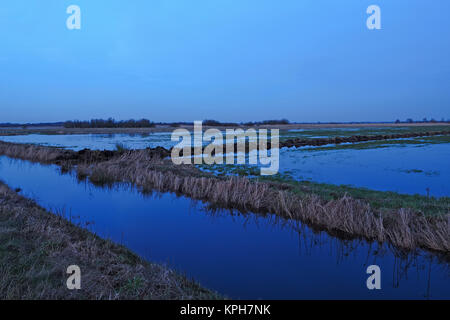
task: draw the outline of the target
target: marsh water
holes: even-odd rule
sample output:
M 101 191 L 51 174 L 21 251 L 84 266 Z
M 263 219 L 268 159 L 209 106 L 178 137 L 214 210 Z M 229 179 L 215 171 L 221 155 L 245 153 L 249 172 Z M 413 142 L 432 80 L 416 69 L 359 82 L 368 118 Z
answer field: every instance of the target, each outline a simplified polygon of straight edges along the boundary
M 101 236 L 123 244 L 150 261 L 164 263 L 207 287 L 233 298 L 254 299 L 262 298 L 267 299 L 361 298 L 378 299 L 407 298 L 417 299 L 432 298 L 450 298 L 450 270 L 448 264 L 424 252 L 419 252 L 405 256 L 395 252 L 386 246 L 371 245 L 363 241 L 340 240 L 323 233 L 315 233 L 305 225 L 281 220 L 272 215 L 263 216 L 222 210 L 209 210 L 208 205 L 169 193 L 144 195 L 127 185 L 117 185 L 113 189 L 97 187 L 85 181 L 79 182 L 73 174 L 61 174 L 56 166 L 48 166 L 0 157 L 0 179 L 13 188 L 22 188 L 22 194 L 35 200 L 44 207 L 60 213 L 64 213 L 67 218 L 82 225 L 90 221 L 88 228 Z M 373 263 L 381 267 L 381 290 L 368 290 L 366 286 L 366 268 Z
M 439 197 L 450 196 L 450 189 L 449 185 L 450 177 L 450 143 L 428 144 L 424 142 L 420 144 L 395 144 L 363 150 L 353 149 L 319 150 L 312 148 L 284 148 L 280 150 L 280 173 L 289 175 L 295 179 L 334 184 L 342 184 L 384 191 L 390 191 L 402 193 L 427 195 Z M 177 143 L 170 141 L 170 132 L 162 132 L 145 135 L 137 134 L 90 134 L 68 135 L 41 135 L 37 134 L 12 136 L 1 136 L 0 140 L 17 143 L 30 143 L 79 150 L 86 148 L 104 150 L 113 150 L 119 144 L 131 149 L 136 149 L 161 146 L 168 149 Z M 324 134 L 330 131 L 323 129 Z
M 280 173 L 287 173 L 297 180 L 307 180 L 325 183 L 349 185 L 383 191 L 390 191 L 409 194 L 419 194 L 439 197 L 450 196 L 450 144 L 441 144 L 395 145 L 384 148 L 378 148 L 358 150 L 353 149 L 317 151 L 313 150 L 284 149 L 280 150 Z
M 56 135 L 51 135 L 33 134 L 27 135 L 1 136 L 0 140 L 8 142 L 19 143 L 27 143 L 36 144 L 44 146 L 51 146 L 64 148 L 78 151 L 86 148 L 93 150 L 115 150 L 117 143 L 131 149 L 141 149 L 149 147 L 154 148 L 160 146 L 168 149 L 177 143 L 171 141 L 171 132 L 159 132 L 161 133 L 143 134 L 90 134 Z

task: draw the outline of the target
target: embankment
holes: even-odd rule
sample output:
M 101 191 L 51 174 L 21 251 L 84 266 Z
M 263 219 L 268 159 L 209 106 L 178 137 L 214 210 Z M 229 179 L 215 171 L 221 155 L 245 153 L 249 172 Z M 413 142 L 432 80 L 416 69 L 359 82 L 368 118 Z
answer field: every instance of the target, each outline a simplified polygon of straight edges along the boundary
M 163 151 L 154 149 L 108 152 L 108 159 L 104 161 L 95 161 L 96 157 L 74 159 L 78 156 L 61 157 L 69 151 L 52 148 L 27 145 L 17 145 L 2 142 L 0 146 L 0 155 L 45 163 L 54 163 L 69 169 L 73 167 L 80 179 L 87 178 L 96 184 L 108 184 L 116 182 L 130 182 L 146 193 L 154 190 L 165 192 L 169 191 L 185 195 L 194 199 L 206 201 L 215 206 L 231 208 L 263 214 L 270 212 L 285 218 L 299 220 L 315 228 L 340 237 L 361 237 L 370 241 L 387 242 L 398 248 L 413 250 L 419 248 L 440 252 L 448 255 L 450 251 L 450 215 L 448 211 L 440 215 L 430 216 L 405 208 L 382 212 L 374 209 L 366 201 L 345 196 L 338 199 L 326 200 L 315 194 L 300 196 L 291 192 L 286 185 L 252 181 L 244 177 L 230 177 L 220 178 L 202 173 L 191 165 L 175 166 L 168 160 L 164 160 L 167 150 Z M 100 155 L 102 151 L 91 151 Z M 77 152 L 85 155 L 88 151 Z M 69 154 L 75 155 L 74 151 Z
M 450 131 L 429 131 L 425 132 L 412 132 L 400 134 L 376 135 L 357 135 L 346 137 L 323 138 L 307 139 L 290 139 L 280 142 L 280 148 L 285 147 L 289 147 L 320 146 L 331 144 L 353 143 L 362 142 L 375 141 L 396 139 L 411 138 L 432 136 L 445 135 L 450 135 Z
M 163 266 L 146 262 L 124 247 L 102 239 L 86 230 L 74 225 L 59 215 L 49 213 L 34 202 L 19 195 L 0 182 L 0 299 L 148 299 L 218 299 L 219 295 L 206 289 Z M 68 290 L 66 284 L 68 276 L 66 270 L 69 265 L 78 265 L 81 270 L 81 290 Z

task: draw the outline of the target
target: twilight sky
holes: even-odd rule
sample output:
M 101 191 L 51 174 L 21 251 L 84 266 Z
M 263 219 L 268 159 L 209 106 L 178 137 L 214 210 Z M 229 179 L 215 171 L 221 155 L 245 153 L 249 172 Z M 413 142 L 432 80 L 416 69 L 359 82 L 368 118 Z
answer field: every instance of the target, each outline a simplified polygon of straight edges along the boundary
M 117 119 L 148 118 L 154 121 L 192 121 L 212 118 L 224 121 L 245 121 L 286 118 L 292 121 L 308 122 L 323 121 L 392 121 L 396 119 L 450 118 L 450 1 L 446 0 L 137 0 L 130 1 L 120 0 L 97 1 L 87 0 L 15 0 L 0 2 L 0 122 L 34 122 L 113 117 Z M 367 30 L 366 25 L 366 7 L 374 3 L 381 7 L 382 30 Z M 81 7 L 81 30 L 67 30 L 66 25 L 66 8 L 73 4 Z

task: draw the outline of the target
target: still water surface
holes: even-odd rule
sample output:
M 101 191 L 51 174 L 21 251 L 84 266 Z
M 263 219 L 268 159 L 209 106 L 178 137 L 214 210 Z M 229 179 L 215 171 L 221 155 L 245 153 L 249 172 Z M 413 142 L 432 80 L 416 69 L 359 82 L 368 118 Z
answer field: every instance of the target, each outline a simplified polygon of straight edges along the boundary
M 271 215 L 264 217 L 251 214 L 244 215 L 223 210 L 212 212 L 203 204 L 168 193 L 149 196 L 145 196 L 128 186 L 118 186 L 113 189 L 96 187 L 86 182 L 78 182 L 74 176 L 69 174 L 61 175 L 56 166 L 46 166 L 0 157 L 0 179 L 14 188 L 20 187 L 24 195 L 33 198 L 41 205 L 52 210 L 63 211 L 77 223 L 94 222 L 89 228 L 101 236 L 124 244 L 145 258 L 155 262 L 165 263 L 199 282 L 205 286 L 233 298 L 265 299 L 334 298 L 350 298 L 388 299 L 393 298 L 450 298 L 450 265 L 422 252 L 401 258 L 385 246 L 370 245 L 362 241 L 342 241 L 323 233 L 315 234 L 307 227 L 277 219 Z M 372 264 L 380 265 L 382 273 L 382 289 L 369 291 L 366 286 L 366 267 Z
M 409 194 L 419 194 L 439 197 L 450 196 L 450 144 L 401 145 L 384 148 L 357 150 L 332 150 L 324 151 L 285 149 L 280 150 L 280 172 L 289 174 L 297 180 L 305 180 L 333 184 L 342 184 L 382 191 L 390 191 Z
M 309 180 L 317 182 L 333 184 L 343 184 L 383 191 L 390 191 L 402 193 L 427 195 L 439 197 L 450 196 L 450 189 L 449 185 L 450 177 L 450 143 L 434 144 L 423 144 L 416 145 L 390 145 L 385 148 L 358 150 L 349 149 L 320 151 L 313 148 L 304 149 L 290 149 L 284 148 L 280 150 L 280 173 L 287 173 L 297 180 Z M 90 134 L 68 135 L 41 135 L 37 134 L 13 136 L 1 136 L 0 140 L 17 143 L 31 143 L 49 146 L 54 146 L 77 150 L 85 149 L 114 150 L 117 143 L 133 149 L 162 146 L 168 149 L 177 143 L 170 141 L 170 132 L 162 132 L 147 135 L 135 134 Z

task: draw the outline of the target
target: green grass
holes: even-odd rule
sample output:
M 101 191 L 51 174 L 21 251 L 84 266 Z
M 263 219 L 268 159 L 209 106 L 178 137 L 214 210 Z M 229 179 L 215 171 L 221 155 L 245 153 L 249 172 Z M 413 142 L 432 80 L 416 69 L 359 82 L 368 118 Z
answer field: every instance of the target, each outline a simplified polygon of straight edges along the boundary
M 360 142 L 348 144 L 340 144 L 327 146 L 317 147 L 308 147 L 301 150 L 308 151 L 319 151 L 342 150 L 355 150 L 376 149 L 392 147 L 402 147 L 410 145 L 423 146 L 434 144 L 450 143 L 450 134 L 445 136 L 440 136 L 422 137 L 403 139 L 381 140 L 376 141 Z
M 241 176 L 252 177 L 260 175 L 260 168 L 255 166 L 241 165 L 226 165 L 228 164 L 219 165 L 215 164 L 211 165 L 202 164 L 195 166 L 206 172 L 214 173 L 215 176 L 224 177 L 230 175 Z
M 393 147 L 404 147 L 409 145 L 424 146 L 432 144 L 450 143 L 450 135 L 448 136 L 444 136 L 422 137 L 403 139 L 381 140 L 376 141 L 358 142 L 353 143 L 349 144 L 341 144 L 319 147 L 308 147 L 301 150 L 308 151 L 319 151 L 342 150 L 358 150 L 375 149 L 379 149 Z
M 370 136 L 371 135 L 383 135 L 411 133 L 436 132 L 437 131 L 448 131 L 450 128 L 449 126 L 408 126 L 406 125 L 401 127 L 374 127 L 370 128 L 366 127 L 356 128 L 348 128 L 326 129 L 317 129 L 305 130 L 297 132 L 288 131 L 284 130 L 280 132 L 280 141 L 297 138 L 308 139 L 316 137 L 330 138 L 339 137 L 346 137 L 358 135 Z
M 199 168 L 211 172 L 220 177 L 231 175 L 247 177 L 262 182 L 270 182 L 274 187 L 284 189 L 289 188 L 291 192 L 301 196 L 313 194 L 319 195 L 322 199 L 327 200 L 339 199 L 346 195 L 368 202 L 373 208 L 381 211 L 386 210 L 396 210 L 402 208 L 408 208 L 426 215 L 435 215 L 448 214 L 450 211 L 450 197 L 445 197 L 437 198 L 420 195 L 414 195 L 402 194 L 394 192 L 372 190 L 365 188 L 361 188 L 344 185 L 338 185 L 319 183 L 308 181 L 300 181 L 293 179 L 288 172 L 271 176 L 260 176 L 260 171 L 258 167 L 230 165 L 200 165 Z M 420 170 L 412 169 L 410 173 L 425 173 Z
M 130 150 L 122 143 L 116 143 L 115 146 L 116 151 L 120 152 L 124 152 L 128 150 Z
M 360 199 L 368 202 L 372 207 L 381 211 L 388 210 L 396 210 L 402 208 L 408 208 L 426 215 L 437 215 L 448 214 L 450 211 L 450 197 L 443 197 L 439 198 L 416 195 L 400 194 L 395 192 L 371 190 L 366 188 L 360 188 L 344 185 L 336 185 L 306 181 L 298 181 L 291 179 L 287 176 L 261 176 L 256 180 L 270 182 L 288 187 L 291 191 L 299 195 L 317 194 L 322 198 L 327 200 L 338 199 L 346 194 L 355 199 Z

